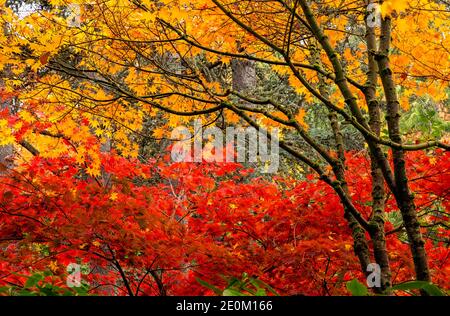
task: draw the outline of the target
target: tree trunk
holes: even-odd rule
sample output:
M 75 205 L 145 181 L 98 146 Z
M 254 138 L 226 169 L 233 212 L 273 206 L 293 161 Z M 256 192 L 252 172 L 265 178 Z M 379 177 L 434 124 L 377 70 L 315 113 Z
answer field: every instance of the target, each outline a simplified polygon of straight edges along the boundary
M 427 257 L 417 215 L 413 196 L 410 191 L 409 188 L 403 149 L 397 149 L 393 148 L 394 175 L 396 188 L 394 193 L 397 204 L 401 212 L 404 224 L 408 237 L 415 267 L 416 276 L 418 280 L 430 281 L 430 276 Z M 391 19 L 387 16 L 382 22 L 382 27 L 380 41 L 380 48 L 376 57 L 387 104 L 387 113 L 386 117 L 388 124 L 389 138 L 396 143 L 401 144 L 402 141 L 399 124 L 400 117 L 399 110 L 399 103 L 397 95 L 396 88 L 389 63 L 389 55 L 391 36 Z
M 241 92 L 249 92 L 255 88 L 257 81 L 256 70 L 256 66 L 254 61 L 235 59 L 231 59 L 232 77 L 232 86 L 234 91 Z
M 385 190 L 383 173 L 374 155 L 370 152 L 371 164 L 372 188 L 372 215 L 370 221 L 370 229 L 369 233 L 373 243 L 375 261 L 380 265 L 381 273 L 381 291 L 389 295 L 391 291 L 391 272 L 388 254 L 386 247 L 384 220 L 385 210 L 385 201 L 386 195 Z M 381 127 L 381 113 L 380 104 L 376 97 L 376 92 L 378 71 L 378 67 L 372 51 L 376 51 L 376 40 L 375 29 L 369 26 L 366 18 L 366 40 L 368 51 L 368 65 L 367 80 L 365 96 L 369 114 L 369 126 L 372 132 L 378 137 L 380 137 Z M 368 0 L 367 5 L 376 2 L 373 0 Z
M 1 174 L 12 167 L 13 165 L 14 146 L 11 144 L 3 146 L 0 146 L 0 174 Z M 13 100 L 7 100 L 5 101 L 0 103 L 0 109 L 2 110 L 7 108 L 9 111 L 13 111 Z M 3 84 L 0 80 L 0 88 L 1 88 Z

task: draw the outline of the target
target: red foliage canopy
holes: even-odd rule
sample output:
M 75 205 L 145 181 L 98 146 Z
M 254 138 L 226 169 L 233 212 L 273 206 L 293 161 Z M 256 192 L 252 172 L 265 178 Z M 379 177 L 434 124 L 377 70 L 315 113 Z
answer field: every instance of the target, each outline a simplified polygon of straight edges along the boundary
M 0 285 L 23 284 L 25 274 L 50 269 L 54 274 L 47 281 L 64 286 L 67 265 L 73 262 L 84 263 L 89 269 L 83 277 L 94 293 L 153 295 L 201 295 L 213 293 L 195 281 L 196 276 L 220 287 L 224 282 L 218 275 L 238 276 L 245 272 L 265 281 L 281 294 L 331 295 L 346 294 L 344 282 L 354 277 L 363 278 L 353 251 L 351 235 L 343 216 L 343 208 L 331 188 L 311 176 L 302 181 L 278 177 L 269 181 L 234 163 L 212 164 L 170 163 L 151 161 L 146 164 L 109 154 L 102 157 L 103 179 L 88 177 L 71 158 L 45 159 L 37 158 L 1 176 L 0 197 Z M 440 224 L 448 220 L 450 171 L 449 154 L 438 151 L 426 154 L 417 152 L 408 154 L 409 171 L 419 213 L 424 214 L 422 221 L 434 282 L 448 288 L 450 271 L 449 256 L 449 232 Z M 393 232 L 397 210 L 393 197 L 389 197 L 387 204 L 388 219 L 386 223 L 387 237 L 394 283 L 412 279 L 414 274 L 408 247 L 401 232 Z M 361 212 L 369 217 L 371 181 L 369 162 L 363 154 L 348 153 L 348 177 L 351 194 Z

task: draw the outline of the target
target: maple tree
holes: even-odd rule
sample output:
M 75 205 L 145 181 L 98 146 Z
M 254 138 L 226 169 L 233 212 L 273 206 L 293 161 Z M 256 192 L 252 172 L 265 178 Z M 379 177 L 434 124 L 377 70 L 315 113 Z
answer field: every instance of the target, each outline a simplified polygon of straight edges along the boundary
M 105 188 L 91 178 L 81 176 L 72 158 L 48 159 L 36 158 L 2 179 L 0 219 L 3 243 L 0 285 L 23 284 L 27 273 L 48 269 L 54 272 L 46 277 L 56 285 L 65 286 L 66 266 L 71 262 L 87 263 L 92 268 L 82 277 L 92 285 L 91 293 L 112 293 L 134 295 L 201 295 L 211 293 L 194 279 L 200 278 L 219 286 L 223 283 L 217 275 L 238 275 L 245 273 L 261 278 L 281 294 L 333 295 L 346 293 L 344 281 L 364 277 L 353 258 L 351 234 L 342 216 L 343 210 L 331 188 L 313 177 L 307 181 L 279 178 L 270 181 L 254 177 L 253 172 L 235 163 L 203 164 L 131 161 L 112 154 L 104 154 L 101 163 L 112 176 L 112 186 Z M 436 152 L 428 155 L 409 155 L 413 188 L 423 188 L 416 198 L 427 241 L 425 246 L 429 253 L 434 280 L 444 288 L 448 287 L 448 232 L 443 225 L 448 221 L 447 213 L 429 218 L 423 214 L 435 210 L 448 209 L 448 188 L 444 185 L 450 176 L 448 154 Z M 387 242 L 392 267 L 396 273 L 393 282 L 398 283 L 411 279 L 414 275 L 401 230 L 393 215 L 386 225 L 388 232 Z M 358 174 L 352 173 L 349 188 L 363 213 L 370 213 L 370 166 L 364 154 L 347 154 L 350 166 L 363 166 Z M 393 197 L 386 202 L 388 215 L 398 212 Z M 153 185 L 141 185 L 138 181 L 146 181 L 157 180 Z M 431 172 L 430 165 L 439 168 L 439 172 Z
M 181 262 L 201 262 L 205 270 L 196 270 L 197 274 L 210 276 L 229 271 L 243 271 L 256 274 L 285 294 L 303 291 L 309 294 L 343 293 L 338 285 L 335 291 L 316 285 L 327 281 L 322 270 L 313 270 L 314 263 L 328 260 L 335 270 L 364 274 L 373 257 L 381 267 L 382 285 L 379 291 L 389 293 L 393 281 L 410 279 L 411 261 L 417 279 L 445 284 L 446 249 L 429 241 L 430 235 L 446 234 L 445 220 L 437 219 L 434 212 L 447 216 L 448 160 L 448 136 L 434 139 L 420 135 L 404 138 L 399 117 L 422 99 L 434 106 L 448 107 L 449 57 L 449 6 L 445 1 L 413 0 L 389 1 L 221 1 L 217 0 L 175 1 L 67 1 L 51 0 L 42 8 L 24 16 L 16 13 L 4 0 L 1 4 L 0 62 L 3 67 L 4 100 L 18 100 L 0 113 L 0 146 L 20 145 L 21 159 L 29 162 L 13 171 L 37 173 L 39 181 L 27 185 L 41 187 L 42 193 L 24 197 L 6 186 L 3 197 L 9 203 L 16 196 L 18 207 L 27 207 L 27 216 L 34 218 L 49 203 L 47 194 L 63 197 L 48 212 L 44 228 L 36 232 L 25 222 L 15 227 L 21 231 L 31 229 L 33 241 L 48 238 L 59 242 L 50 249 L 80 256 L 84 245 L 90 249 L 97 247 L 104 258 L 85 255 L 84 260 L 99 260 L 116 266 L 128 295 L 140 292 L 131 283 L 138 279 L 132 269 L 155 280 L 158 290 L 142 289 L 145 294 L 185 293 L 182 284 L 193 283 L 193 274 L 165 273 L 169 284 L 163 284 L 160 273 L 176 261 L 175 270 L 180 270 Z M 149 170 L 138 164 L 139 145 L 135 138 L 167 138 L 169 130 L 200 116 L 206 125 L 219 121 L 231 125 L 249 125 L 261 130 L 281 128 L 280 147 L 292 157 L 292 165 L 298 162 L 319 177 L 320 183 L 309 179 L 292 189 L 288 179 L 279 179 L 287 188 L 264 182 L 250 184 L 221 182 L 195 168 L 195 176 L 180 179 L 179 190 L 190 197 L 185 200 L 171 196 L 167 186 L 137 185 L 130 181 L 118 185 L 118 192 L 111 192 L 107 175 L 116 175 L 118 180 L 138 176 L 150 178 Z M 253 215 L 252 231 L 245 230 L 230 237 L 233 251 L 214 241 L 232 225 L 248 220 L 248 203 L 256 203 L 266 194 L 274 204 L 261 204 L 261 212 Z M 301 98 L 301 102 L 293 102 L 271 91 L 261 94 L 256 88 L 258 67 L 263 72 L 273 74 L 278 84 L 287 84 Z M 328 114 L 328 129 L 334 138 L 332 146 L 324 145 L 309 128 L 305 118 L 313 108 L 323 108 Z M 302 185 L 314 197 L 316 190 L 334 198 L 330 203 L 322 203 L 315 214 L 298 215 L 295 201 L 302 198 Z M 361 156 L 349 154 L 343 137 L 343 125 L 349 125 L 363 138 L 366 154 Z M 291 260 L 283 273 L 273 274 L 253 265 L 249 253 L 266 263 L 267 258 L 276 258 L 281 271 L 285 257 Z M 103 221 L 111 228 L 111 217 L 120 228 L 105 244 L 93 237 Z M 405 229 L 407 245 L 387 228 L 387 219 L 394 210 L 401 213 L 400 226 L 392 229 Z M 309 223 L 300 234 L 310 242 L 297 243 L 291 226 L 297 216 Z M 428 169 L 436 170 L 436 183 L 423 182 L 418 187 L 414 177 Z M 148 135 L 141 133 L 147 119 L 164 121 Z M 101 149 L 111 143 L 120 156 L 107 161 Z M 214 207 L 230 209 L 243 218 L 222 218 Z M 92 222 L 80 223 L 86 209 L 84 203 L 91 204 Z M 215 204 L 227 191 L 234 196 L 230 205 Z M 444 225 L 425 235 L 421 225 L 434 225 L 434 221 Z M 121 221 L 127 211 L 144 217 L 135 221 Z M 344 223 L 344 219 L 350 229 L 333 224 L 325 231 L 322 220 Z M 269 242 L 259 239 L 269 226 L 274 233 Z M 348 247 L 351 242 L 360 267 L 354 267 Z M 201 221 L 212 215 L 207 225 L 187 225 L 183 221 Z M 282 280 L 290 274 L 303 281 L 291 285 Z M 170 179 L 173 165 L 162 170 L 161 177 Z M 377 18 L 368 8 L 378 3 L 381 16 Z M 300 268 L 304 256 L 310 256 L 309 267 Z M 333 213 L 339 203 L 344 207 L 340 217 Z M 438 208 L 422 216 L 422 206 Z M 5 227 L 6 237 L 15 232 L 12 224 Z M 210 166 L 204 166 L 210 172 L 227 172 Z M 200 216 L 183 216 L 182 208 Z M 120 240 L 131 240 L 126 249 L 120 246 Z M 302 144 L 288 139 L 292 134 L 302 140 Z M 143 247 L 146 239 L 161 241 Z M 58 207 L 71 219 L 59 217 Z M 11 245 L 17 261 L 24 260 Z M 147 232 L 141 230 L 143 224 L 153 227 Z M 265 222 L 264 214 L 278 219 Z M 158 269 L 146 267 L 154 260 Z M 241 201 L 243 191 L 251 196 Z M 159 206 L 149 211 L 145 205 Z M 114 170 L 117 158 L 121 167 Z M 283 246 L 272 247 L 278 240 Z M 373 26 L 372 17 L 380 23 Z M 122 270 L 121 261 L 129 270 Z

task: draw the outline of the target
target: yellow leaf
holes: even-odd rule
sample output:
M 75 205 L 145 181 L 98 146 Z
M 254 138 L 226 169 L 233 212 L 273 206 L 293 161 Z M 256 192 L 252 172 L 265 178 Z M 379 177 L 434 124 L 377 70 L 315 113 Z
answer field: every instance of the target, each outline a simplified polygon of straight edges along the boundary
M 49 269 L 54 273 L 56 273 L 58 269 L 58 265 L 56 259 L 55 261 L 51 261 L 49 264 Z
M 116 192 L 112 192 L 109 198 L 109 199 L 113 201 L 116 201 L 118 197 L 118 193 Z
M 304 108 L 301 108 L 295 117 L 295 119 L 306 131 L 309 127 L 305 121 L 306 112 Z

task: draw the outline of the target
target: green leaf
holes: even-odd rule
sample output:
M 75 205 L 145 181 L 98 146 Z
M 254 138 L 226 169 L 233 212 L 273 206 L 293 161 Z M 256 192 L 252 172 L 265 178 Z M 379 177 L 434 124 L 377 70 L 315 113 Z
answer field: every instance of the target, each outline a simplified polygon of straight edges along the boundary
M 245 294 L 238 291 L 234 289 L 232 289 L 228 288 L 224 290 L 222 295 L 225 296 L 248 296 L 246 295 Z
M 241 286 L 242 284 L 241 280 L 239 280 L 239 279 L 235 277 L 231 277 L 229 280 L 228 286 L 230 287 L 235 286 Z
M 0 293 L 8 292 L 10 289 L 10 287 L 6 286 L 2 286 L 4 287 L 0 287 Z
M 267 296 L 267 294 L 265 290 L 261 288 L 259 288 L 255 294 L 255 296 Z
M 42 274 L 36 273 L 29 277 L 26 282 L 24 288 L 30 288 L 36 286 L 39 282 L 40 281 L 44 278 Z
M 24 289 L 20 291 L 16 294 L 19 296 L 38 296 L 38 294 L 32 291 L 31 291 Z
M 243 291 L 250 293 L 250 295 L 255 296 L 256 296 L 257 291 L 256 291 L 245 286 L 244 286 L 240 288 L 242 294 L 242 290 Z
M 88 296 L 88 292 L 89 288 L 88 284 L 83 284 L 79 287 L 72 288 L 76 293 L 78 296 Z
M 368 290 L 366 286 L 365 286 L 356 279 L 354 279 L 352 280 L 347 282 L 346 285 L 346 286 L 350 293 L 354 296 L 367 296 L 368 294 Z
M 40 289 L 39 293 L 42 295 L 43 294 L 47 296 L 58 296 L 58 294 L 53 288 L 45 287 L 41 289 Z
M 197 282 L 198 282 L 205 287 L 209 288 L 211 290 L 216 294 L 218 295 L 222 295 L 222 291 L 218 288 L 211 284 L 205 281 L 200 279 L 201 278 L 196 278 Z
M 266 289 L 273 294 L 277 296 L 279 296 L 279 295 L 270 285 L 259 279 L 254 279 L 255 282 L 259 284 L 259 286 Z
M 396 285 L 392 287 L 392 290 L 401 290 L 405 291 L 414 290 L 422 290 L 426 291 L 429 295 L 434 296 L 445 296 L 445 294 L 440 288 L 433 284 L 429 282 L 423 281 L 410 281 L 402 283 Z

